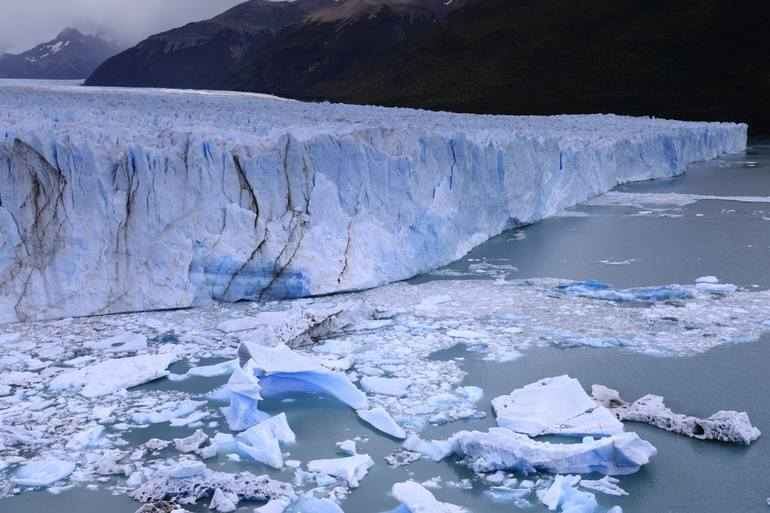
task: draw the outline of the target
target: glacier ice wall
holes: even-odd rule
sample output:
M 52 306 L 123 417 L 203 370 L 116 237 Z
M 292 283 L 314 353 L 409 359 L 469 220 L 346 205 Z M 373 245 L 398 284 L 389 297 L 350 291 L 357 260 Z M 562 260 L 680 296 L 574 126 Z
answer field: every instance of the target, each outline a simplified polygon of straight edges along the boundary
M 248 94 L 11 85 L 0 86 L 0 322 L 203 305 L 215 301 L 297 297 L 370 287 L 410 277 L 453 261 L 478 244 L 510 227 L 536 221 L 628 181 L 670 176 L 683 172 L 688 163 L 746 149 L 745 124 L 693 123 L 608 115 L 531 117 L 463 115 L 400 109 L 302 103 Z

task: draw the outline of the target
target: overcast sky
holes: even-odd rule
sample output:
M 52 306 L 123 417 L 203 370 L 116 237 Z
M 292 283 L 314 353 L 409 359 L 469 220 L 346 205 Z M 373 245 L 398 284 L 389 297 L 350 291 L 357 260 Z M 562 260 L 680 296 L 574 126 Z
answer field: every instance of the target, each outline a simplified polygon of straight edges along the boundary
M 0 53 L 24 51 L 53 38 L 64 28 L 73 27 L 94 33 L 101 28 L 106 29 L 124 44 L 133 44 L 147 36 L 188 22 L 209 18 L 245 0 L 0 0 Z

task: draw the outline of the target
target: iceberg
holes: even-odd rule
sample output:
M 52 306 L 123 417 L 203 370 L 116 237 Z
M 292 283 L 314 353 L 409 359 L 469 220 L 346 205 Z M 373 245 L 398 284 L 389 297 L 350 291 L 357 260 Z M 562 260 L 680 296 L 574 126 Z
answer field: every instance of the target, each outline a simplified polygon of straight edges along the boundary
M 622 475 L 635 473 L 656 454 L 656 449 L 649 443 L 640 439 L 636 433 L 621 433 L 597 440 L 587 437 L 581 443 L 569 444 L 559 444 L 535 441 L 525 435 L 514 432 L 504 428 L 491 428 L 488 433 L 474 431 L 457 433 L 450 440 L 453 444 L 455 453 L 464 457 L 467 464 L 476 472 L 517 471 L 528 473 L 543 471 L 555 474 L 572 474 L 599 473 L 605 475 Z
M 406 431 L 396 423 L 384 408 L 380 407 L 375 408 L 366 410 L 362 409 L 357 411 L 358 416 L 363 420 L 378 430 L 395 438 L 402 439 L 406 439 Z
M 55 377 L 49 383 L 49 388 L 57 390 L 76 390 L 84 397 L 94 398 L 110 394 L 164 377 L 169 374 L 167 367 L 177 359 L 173 354 L 162 354 L 152 355 L 148 354 L 138 356 L 106 360 L 81 369 L 66 372 Z
M 75 471 L 76 464 L 72 462 L 57 460 L 42 460 L 23 464 L 10 479 L 16 485 L 28 487 L 44 487 L 67 478 Z
M 226 387 L 230 397 L 230 406 L 224 409 L 225 415 L 231 429 L 237 431 L 246 429 L 266 419 L 268 415 L 258 409 L 258 404 L 261 399 L 288 393 L 322 393 L 333 397 L 355 409 L 367 408 L 368 404 L 366 397 L 344 374 L 332 371 L 315 360 L 294 351 L 284 344 L 268 347 L 252 343 L 242 342 L 239 348 L 240 367 L 233 373 Z
M 678 175 L 691 163 L 746 149 L 747 128 L 744 124 L 686 122 L 607 115 L 528 117 L 484 116 L 374 107 L 290 102 L 246 94 L 16 85 L 0 86 L 0 242 L 0 295 L 0 322 L 199 306 L 214 302 L 302 297 L 369 288 L 430 271 L 457 259 L 476 245 L 509 228 L 540 220 L 625 182 Z
M 703 440 L 712 440 L 749 445 L 761 436 L 761 431 L 752 425 L 747 413 L 734 411 L 720 411 L 704 419 L 675 413 L 665 405 L 663 397 L 649 394 L 644 396 L 630 404 L 623 400 L 617 391 L 601 385 L 593 385 L 592 396 L 596 402 L 611 409 L 618 418 L 623 421 L 643 422 L 665 430 Z
M 309 471 L 323 474 L 339 478 L 347 482 L 351 488 L 358 488 L 360 481 L 368 472 L 369 468 L 374 467 L 374 462 L 370 456 L 366 454 L 357 454 L 357 455 L 344 458 L 326 459 L 313 460 L 309 462 L 307 466 Z
M 645 302 L 652 303 L 670 301 L 681 301 L 693 298 L 693 293 L 677 284 L 651 288 L 636 288 L 624 290 L 614 290 L 607 284 L 592 280 L 557 285 L 556 290 L 563 293 L 582 297 L 619 302 Z
M 588 395 L 577 380 L 565 375 L 559 377 L 543 379 L 514 391 L 509 395 L 496 398 L 491 402 L 497 418 L 498 426 L 534 437 L 544 435 L 589 436 L 606 436 L 623 433 L 623 425 L 606 407 L 597 405 Z
M 394 484 L 392 488 L 392 494 L 401 504 L 407 510 L 403 513 L 462 513 L 467 511 L 458 506 L 446 503 L 439 502 L 430 491 L 421 485 L 413 481 L 408 481 Z
M 551 511 L 555 511 L 558 509 L 563 513 L 594 513 L 598 505 L 594 494 L 589 492 L 582 491 L 577 488 L 577 485 L 581 480 L 580 476 L 562 475 L 557 475 L 549 488 L 538 492 L 538 497 L 543 504 Z
M 238 450 L 256 461 L 263 463 L 277 469 L 283 468 L 284 462 L 279 443 L 294 443 L 297 439 L 288 424 L 285 414 L 281 413 L 256 425 L 237 435 L 236 442 Z

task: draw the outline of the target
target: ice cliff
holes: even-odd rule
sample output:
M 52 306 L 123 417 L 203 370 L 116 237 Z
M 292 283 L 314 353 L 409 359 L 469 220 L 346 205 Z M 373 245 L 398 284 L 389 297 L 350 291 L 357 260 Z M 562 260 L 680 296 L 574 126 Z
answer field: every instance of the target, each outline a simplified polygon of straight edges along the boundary
M 533 222 L 629 181 L 669 176 L 684 172 L 687 163 L 745 149 L 747 126 L 738 124 L 692 123 L 605 115 L 538 117 L 479 116 L 368 107 L 301 103 L 245 94 L 5 85 L 0 86 L 0 322 L 201 305 L 217 301 L 308 296 L 371 287 L 413 276 L 452 261 L 486 239 L 516 225 Z

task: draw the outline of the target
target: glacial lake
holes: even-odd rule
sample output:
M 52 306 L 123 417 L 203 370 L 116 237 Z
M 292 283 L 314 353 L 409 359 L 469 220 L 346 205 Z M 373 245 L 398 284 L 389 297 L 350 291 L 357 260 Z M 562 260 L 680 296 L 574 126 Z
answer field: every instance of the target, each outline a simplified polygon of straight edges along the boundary
M 541 378 L 569 373 L 587 388 L 596 383 L 622 390 L 629 401 L 649 393 L 662 395 L 674 411 L 705 417 L 721 409 L 745 411 L 765 435 L 749 447 L 690 439 L 641 424 L 627 424 L 627 430 L 634 431 L 657 447 L 658 455 L 637 474 L 620 477 L 619 485 L 631 494 L 623 498 L 597 494 L 601 513 L 617 503 L 627 513 L 756 513 L 769 511 L 765 499 L 770 496 L 770 373 L 770 336 L 756 342 L 724 345 L 692 357 L 653 357 L 618 349 L 571 348 L 535 348 L 513 362 L 491 362 L 461 345 L 433 354 L 434 359 L 456 359 L 467 374 L 463 384 L 479 386 L 485 391 L 479 407 L 487 417 L 428 427 L 420 434 L 424 439 L 444 438 L 462 429 L 485 429 L 495 424 L 489 400 Z M 683 205 L 585 205 L 543 222 L 508 232 L 485 243 L 445 269 L 412 280 L 554 277 L 569 279 L 598 279 L 619 288 L 693 282 L 699 276 L 712 275 L 750 290 L 770 289 L 770 204 L 706 199 Z M 442 487 L 431 490 L 439 500 L 460 505 L 475 513 L 519 511 L 510 503 L 495 503 L 483 492 L 489 485 L 475 479 L 471 471 L 449 459 L 439 463 L 423 460 L 396 469 L 382 459 L 399 447 L 399 443 L 368 428 L 344 405 L 324 396 L 278 397 L 264 402 L 261 409 L 273 413 L 285 412 L 299 442 L 287 448 L 291 459 L 307 460 L 340 456 L 334 443 L 360 436 L 359 451 L 370 454 L 377 464 L 341 504 L 346 513 L 382 513 L 398 506 L 388 492 L 393 484 L 410 478 L 420 482 L 439 476 Z M 734 196 L 770 196 L 770 141 L 751 141 L 748 153 L 692 166 L 685 176 L 625 185 L 616 190 L 622 193 Z M 140 505 L 124 495 L 113 495 L 103 487 L 93 492 L 76 486 L 55 495 L 47 491 L 28 492 L 0 501 L 0 511 L 17 513 L 62 512 L 95 513 L 133 513 Z M 165 380 L 143 385 L 148 389 L 176 389 L 203 394 L 223 384 L 227 377 L 172 382 Z M 193 430 L 157 425 L 122 435 L 133 445 L 154 437 L 167 439 L 189 435 Z M 215 470 L 267 472 L 266 466 L 218 457 L 206 463 Z M 292 481 L 293 469 L 269 472 L 277 479 Z M 547 510 L 535 500 L 527 511 L 539 513 Z M 243 503 L 238 511 L 249 512 L 258 504 Z M 192 511 L 208 511 L 203 503 Z

